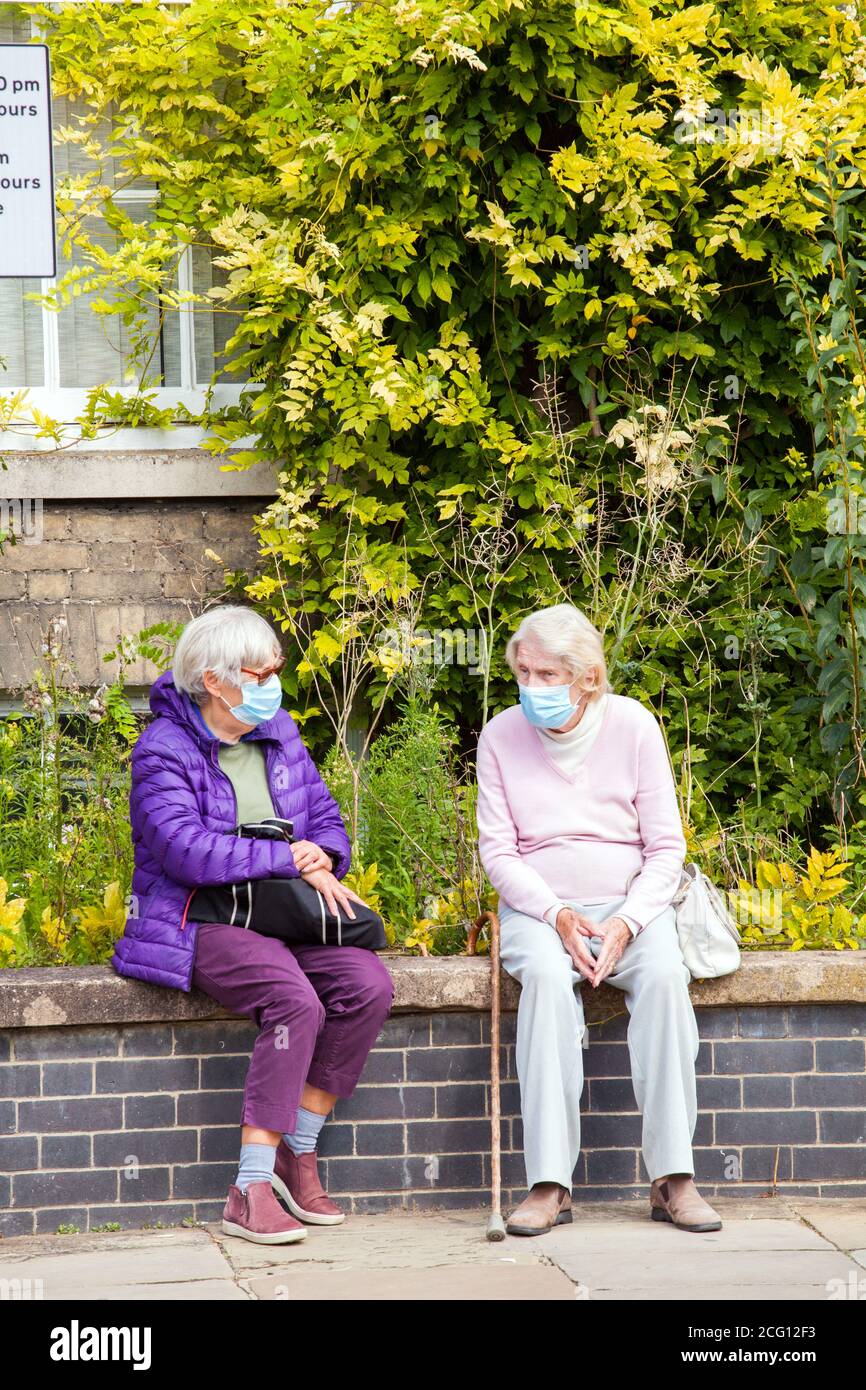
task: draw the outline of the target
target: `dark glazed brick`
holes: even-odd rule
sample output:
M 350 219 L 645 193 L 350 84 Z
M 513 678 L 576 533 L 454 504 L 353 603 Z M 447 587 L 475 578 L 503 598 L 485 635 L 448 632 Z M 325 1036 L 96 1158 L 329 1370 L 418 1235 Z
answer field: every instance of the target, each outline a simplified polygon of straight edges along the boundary
M 34 1136 L 0 1136 L 0 1173 L 9 1173 L 14 1170 L 21 1171 L 31 1170 L 39 1167 L 39 1158 L 38 1139 Z
M 14 1133 L 16 1129 L 16 1104 L 12 1101 L 0 1101 L 0 1134 L 5 1134 Z
M 588 1149 L 619 1147 L 639 1147 L 641 1142 L 642 1120 L 639 1114 L 599 1114 L 584 1114 L 581 1124 L 581 1144 Z
M 223 1056 L 203 1057 L 200 1062 L 201 1072 L 201 1090 L 239 1090 L 243 1089 L 250 1064 L 250 1057 L 242 1054 L 232 1054 Z
M 118 1029 L 122 1044 L 121 1055 L 130 1058 L 171 1056 L 173 1049 L 173 1033 L 171 1023 L 155 1025 L 131 1025 Z
M 116 1199 L 118 1188 L 118 1175 L 116 1170 L 89 1170 L 61 1171 L 54 1170 L 14 1175 L 13 1180 L 12 1205 L 16 1207 L 41 1207 L 78 1204 L 89 1205 L 98 1201 L 104 1202 Z
M 489 1054 L 486 1048 L 480 1047 L 462 1047 L 434 1048 L 407 1053 L 407 1079 L 421 1081 L 484 1080 L 489 1078 Z
M 750 1075 L 782 1072 L 787 1073 L 807 1072 L 812 1070 L 814 1063 L 814 1048 L 812 1043 L 804 1040 L 759 1040 L 748 1042 L 725 1042 L 719 1041 L 714 1044 L 714 1071 L 718 1074 L 737 1074 Z
M 14 1048 L 16 1060 L 79 1060 L 84 1058 L 117 1057 L 119 1052 L 119 1034 L 116 1028 L 95 1029 L 91 1028 L 57 1027 L 16 1030 Z
M 0 1097 L 6 1098 L 21 1097 L 38 1097 L 40 1093 L 40 1069 L 38 1065 L 24 1065 L 12 1062 L 6 1065 L 0 1066 Z
M 626 1040 L 630 1019 L 627 1009 L 596 1021 L 593 1017 L 586 1019 L 589 1031 L 590 1045 L 594 1042 L 614 1042 Z
M 714 1074 L 713 1060 L 713 1048 L 718 1045 L 716 1041 L 707 1039 L 700 1042 L 695 1064 L 695 1072 L 697 1077 Z
M 432 1046 L 469 1045 L 481 1043 L 481 1016 L 477 1014 L 444 1012 L 432 1015 Z
M 724 1153 L 715 1148 L 704 1148 L 694 1147 L 693 1154 L 696 1186 L 708 1182 L 725 1183 L 726 1163 L 730 1157 L 730 1151 Z M 733 1189 L 734 1183 L 728 1184 Z
M 820 1142 L 828 1144 L 844 1144 L 859 1143 L 866 1144 L 866 1112 L 859 1109 L 837 1111 L 827 1110 L 818 1112 Z
M 862 1073 L 866 1068 L 866 1055 L 863 1039 L 847 1039 L 845 1040 L 820 1041 L 816 1042 L 816 1071 L 831 1073 L 856 1072 Z
M 789 1019 L 789 1036 L 809 1038 L 834 1038 L 866 1035 L 866 1004 L 845 1004 L 788 1005 Z
M 194 1092 L 177 1096 L 177 1123 L 181 1125 L 211 1125 L 232 1124 L 237 1126 L 240 1133 L 240 1119 L 242 1108 L 242 1096 L 240 1091 L 217 1091 L 213 1092 Z
M 95 1083 L 98 1094 L 111 1093 L 151 1092 L 155 1090 L 185 1091 L 198 1088 L 199 1082 L 199 1061 L 193 1058 L 172 1058 L 148 1060 L 125 1060 L 97 1062 Z
M 335 1123 L 330 1119 L 321 1131 L 318 1148 L 319 1154 L 324 1158 L 350 1155 L 354 1152 L 355 1134 L 355 1126 L 348 1123 Z
M 239 1162 L 241 1142 L 241 1138 L 238 1128 L 231 1126 L 224 1127 L 210 1127 L 201 1131 L 198 1156 L 194 1153 L 189 1157 L 193 1159 L 198 1158 L 202 1163 L 223 1162 Z
M 215 1020 L 196 1023 L 176 1024 L 174 1028 L 174 1052 L 176 1056 L 197 1054 L 211 1056 L 235 1053 L 250 1053 L 259 1032 L 254 1026 L 236 1023 L 230 1020 Z
M 846 1108 L 854 1106 L 862 1107 L 866 1106 L 866 1077 L 847 1074 L 837 1075 L 822 1074 L 794 1078 L 794 1105 L 805 1108 Z
M 619 1182 L 630 1183 L 637 1180 L 637 1155 L 633 1151 L 614 1149 L 608 1149 L 585 1153 L 587 1178 L 590 1183 Z
M 69 1096 L 87 1096 L 93 1094 L 93 1062 L 80 1062 L 78 1063 L 46 1063 L 43 1067 L 43 1088 L 42 1092 L 44 1096 L 62 1095 Z
M 123 1117 L 123 1101 L 121 1097 L 108 1098 L 97 1096 L 86 1098 L 58 1098 L 47 1100 L 19 1102 L 18 1122 L 20 1133 L 65 1132 L 81 1132 L 103 1130 L 116 1130 L 122 1127 Z
M 405 1133 L 403 1124 L 373 1123 L 356 1128 L 356 1151 L 359 1156 L 401 1155 L 406 1152 Z
M 169 1131 L 148 1129 L 139 1131 L 94 1135 L 94 1161 L 97 1166 L 119 1165 L 125 1167 L 134 1158 L 141 1165 L 157 1163 L 183 1163 L 197 1160 L 198 1132 L 193 1129 L 176 1129 Z
M 72 1226 L 82 1233 L 88 1230 L 89 1209 L 84 1205 L 65 1208 L 48 1208 L 35 1212 L 35 1230 L 37 1234 L 57 1233 L 61 1226 Z
M 741 1108 L 742 1100 L 742 1084 L 739 1078 L 702 1075 L 696 1078 L 698 1111 L 728 1110 Z
M 132 1130 L 148 1128 L 169 1128 L 174 1126 L 176 1119 L 176 1098 L 171 1095 L 136 1095 L 125 1098 L 125 1128 Z
M 776 1182 L 789 1181 L 792 1177 L 792 1152 L 789 1146 L 780 1146 L 778 1151 L 774 1148 L 749 1146 L 742 1149 L 742 1181 L 766 1181 L 768 1186 L 772 1185 L 775 1173 Z
M 737 1037 L 737 1009 L 733 1007 L 701 1007 L 694 1009 L 700 1038 L 720 1038 L 731 1039 Z
M 584 1069 L 586 1077 L 601 1078 L 617 1078 L 630 1076 L 630 1057 L 627 1043 L 595 1041 L 590 1037 L 590 1048 L 584 1051 Z
M 433 1086 L 415 1085 L 403 1085 L 391 1086 L 383 1085 L 367 1086 L 361 1085 L 356 1088 L 351 1097 L 339 1098 L 334 1107 L 334 1117 L 343 1120 L 365 1120 L 412 1118 L 432 1115 L 435 1101 L 435 1094 Z
M 0 1032 L 0 1063 L 7 1061 L 11 1058 L 11 1032 Z
M 222 1163 L 218 1162 L 174 1167 L 173 1172 L 174 1179 L 172 1195 L 174 1199 L 187 1198 L 207 1198 L 215 1200 L 221 1195 L 226 1198 L 229 1186 L 237 1175 L 237 1161 Z
M 92 1167 L 92 1137 L 88 1134 L 62 1134 L 60 1135 L 46 1135 L 42 1138 L 41 1159 L 42 1170 L 57 1168 Z
M 489 1145 L 491 1136 L 491 1125 L 489 1120 L 445 1119 L 446 1120 L 417 1121 L 408 1123 L 408 1151 L 413 1154 L 427 1155 L 432 1154 L 458 1153 L 462 1154 L 478 1152 Z M 363 1131 L 359 1131 L 359 1152 L 360 1148 L 360 1136 Z
M 768 1007 L 743 1008 L 739 1009 L 739 1037 L 744 1038 L 785 1038 L 788 1033 L 788 1025 L 787 1010 L 782 1007 Z
M 435 1091 L 436 1118 L 480 1118 L 488 1114 L 487 1095 L 490 1087 L 480 1083 L 470 1083 L 465 1082 L 436 1086 Z M 500 1111 L 506 1112 L 502 1088 L 500 1088 Z M 432 1111 L 427 1114 L 432 1116 Z
M 793 1103 L 793 1082 L 790 1076 L 774 1075 L 749 1077 L 743 1078 L 743 1104 L 745 1109 L 779 1109 L 790 1108 Z
M 399 1049 L 407 1047 L 426 1047 L 430 1046 L 431 1024 L 430 1017 L 409 1014 L 393 1016 L 386 1019 L 376 1039 L 376 1046 L 382 1049 Z
M 7 1238 L 33 1234 L 35 1227 L 35 1214 L 31 1211 L 0 1211 L 0 1237 Z
M 853 1178 L 863 1181 L 866 1177 L 866 1148 L 860 1146 L 854 1147 L 832 1146 L 817 1146 L 810 1148 L 797 1148 L 793 1149 L 794 1159 L 794 1177 L 798 1179 Z
M 811 1143 L 817 1140 L 816 1114 L 809 1111 L 770 1111 L 721 1112 L 716 1115 L 715 1130 L 715 1142 L 720 1145 L 737 1146 L 748 1144 L 798 1143 Z
M 373 1050 L 368 1056 L 363 1071 L 363 1079 L 366 1084 L 396 1082 L 401 1082 L 405 1079 L 415 1079 L 405 1077 L 405 1053 L 397 1050 Z M 427 1052 L 421 1051 L 417 1055 L 426 1057 Z
M 168 1199 L 170 1192 L 170 1170 L 166 1167 L 142 1167 L 136 1172 L 128 1172 L 121 1167 L 119 1174 L 120 1205 L 138 1201 L 160 1201 Z
M 500 1015 L 499 1041 L 501 1046 L 505 1044 L 512 1044 L 516 1041 L 517 1017 L 515 1012 L 509 1011 Z M 491 1039 L 490 1028 L 490 1015 L 484 1011 L 481 1015 L 481 1042 L 489 1048 Z
M 328 1160 L 328 1179 L 331 1192 L 363 1193 L 402 1191 L 408 1189 L 435 1191 L 451 1188 L 480 1187 L 482 1183 L 481 1158 L 479 1154 L 458 1155 L 361 1158 L 334 1158 Z
M 193 1209 L 191 1203 L 171 1204 L 167 1202 L 155 1202 L 151 1204 L 125 1201 L 112 1206 L 100 1207 L 92 1207 L 89 1211 L 89 1231 L 104 1224 L 117 1222 L 123 1230 L 157 1226 L 160 1222 L 163 1227 L 178 1225 L 184 1220 L 192 1217 Z M 219 1219 L 225 1198 L 219 1204 L 218 1215 L 210 1219 Z
M 592 1078 L 587 1081 L 583 1096 L 583 1102 L 593 1113 L 610 1112 L 622 1113 L 638 1111 L 631 1079 Z

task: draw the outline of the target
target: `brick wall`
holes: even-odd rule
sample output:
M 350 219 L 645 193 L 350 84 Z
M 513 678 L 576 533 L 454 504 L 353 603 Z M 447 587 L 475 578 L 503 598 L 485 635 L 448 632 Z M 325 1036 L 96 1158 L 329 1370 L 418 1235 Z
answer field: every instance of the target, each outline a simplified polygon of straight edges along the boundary
M 84 685 L 95 685 L 113 676 L 115 667 L 102 662 L 102 654 L 113 648 L 120 632 L 132 635 L 158 621 L 185 621 L 200 610 L 204 598 L 222 590 L 224 570 L 255 569 L 257 547 L 252 531 L 252 516 L 265 504 L 247 500 L 177 499 L 161 501 L 141 500 L 110 502 L 44 501 L 42 505 L 42 539 L 37 543 L 6 546 L 0 554 L 0 689 L 9 690 L 28 683 L 39 660 L 41 634 L 50 616 L 65 612 L 68 625 L 68 654 Z M 145 662 L 128 669 L 127 679 L 130 684 L 150 683 L 157 673 Z
M 242 1087 L 256 1030 L 246 1019 L 219 1019 L 129 1025 L 10 1028 L 0 1032 L 0 1234 L 51 1232 L 67 1222 L 83 1230 L 115 1220 L 124 1226 L 218 1219 L 236 1169 Z M 702 1043 L 697 1063 L 699 1114 L 694 1140 L 697 1181 L 708 1198 L 723 1193 L 759 1194 L 770 1190 L 775 1170 L 780 1193 L 829 1197 L 866 1197 L 866 1003 L 825 1003 L 782 1006 L 696 1007 Z M 489 1016 L 481 1010 L 431 1011 L 393 1015 L 386 1021 L 354 1096 L 338 1101 L 321 1134 L 327 1186 L 357 1211 L 485 1205 L 489 1198 Z M 583 1147 L 575 1173 L 575 1201 L 646 1197 L 648 1193 L 640 1152 L 640 1122 L 630 1081 L 625 1013 L 602 1022 L 590 1023 L 583 1098 Z M 516 1015 L 509 1010 L 502 1021 L 503 1205 L 520 1200 L 525 1179 L 513 1041 Z

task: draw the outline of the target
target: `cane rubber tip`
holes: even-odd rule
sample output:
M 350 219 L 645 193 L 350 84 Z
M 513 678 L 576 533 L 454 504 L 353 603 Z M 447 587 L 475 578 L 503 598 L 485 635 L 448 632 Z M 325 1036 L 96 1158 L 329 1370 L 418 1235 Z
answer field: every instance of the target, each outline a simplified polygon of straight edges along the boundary
M 504 1239 L 506 1235 L 505 1225 L 501 1215 L 498 1213 L 492 1213 L 489 1219 L 486 1233 L 488 1241 L 500 1241 Z

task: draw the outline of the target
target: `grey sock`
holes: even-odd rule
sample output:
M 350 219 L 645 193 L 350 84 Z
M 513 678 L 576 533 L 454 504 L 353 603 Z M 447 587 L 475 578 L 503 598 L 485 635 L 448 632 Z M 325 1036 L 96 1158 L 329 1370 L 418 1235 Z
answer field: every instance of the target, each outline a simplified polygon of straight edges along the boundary
M 319 1133 L 327 1117 L 308 1110 L 303 1107 L 299 1107 L 297 1115 L 296 1127 L 292 1134 L 283 1134 L 284 1140 L 295 1154 L 307 1153 L 312 1152 L 316 1149 Z
M 241 1145 L 239 1169 L 235 1184 L 244 1192 L 251 1182 L 262 1181 L 270 1181 L 274 1171 L 276 1146 L 259 1143 L 249 1143 Z

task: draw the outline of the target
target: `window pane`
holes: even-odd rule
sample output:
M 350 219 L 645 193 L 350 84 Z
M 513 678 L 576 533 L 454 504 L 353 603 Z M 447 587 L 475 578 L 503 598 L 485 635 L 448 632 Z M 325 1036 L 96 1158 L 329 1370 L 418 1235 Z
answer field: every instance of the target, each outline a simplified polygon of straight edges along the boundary
M 228 359 L 222 351 L 243 316 L 241 311 L 229 308 L 227 301 L 216 301 L 212 312 L 203 304 L 194 304 L 194 322 L 196 375 L 198 384 L 207 384 L 216 368 L 219 383 L 243 382 L 249 379 L 248 370 L 226 372 L 225 364 Z M 208 247 L 196 245 L 192 247 L 193 267 L 193 289 L 196 294 L 204 294 L 211 286 L 227 284 L 229 272 L 213 264 Z M 234 357 L 238 349 L 233 349 L 227 357 Z
M 32 278 L 5 278 L 0 280 L 0 389 L 9 390 L 26 386 L 44 386 L 44 368 L 41 306 L 34 301 L 24 299 L 25 292 L 41 291 L 41 280 Z
M 142 364 L 133 362 L 130 328 L 123 324 L 120 317 L 94 313 L 91 307 L 92 300 L 108 298 L 105 289 L 82 293 L 59 311 L 59 344 L 61 387 L 87 387 L 100 384 L 135 384 L 142 380 Z M 112 252 L 117 244 L 116 235 L 101 216 L 94 214 L 83 218 L 82 229 L 92 241 Z M 83 265 L 93 272 L 97 271 L 79 246 L 71 246 L 71 257 L 63 256 L 62 237 L 58 249 L 58 279 L 74 265 Z M 159 386 L 161 365 L 158 343 L 151 356 L 142 385 Z M 147 205 L 129 205 L 124 210 L 135 223 L 149 221 L 151 210 Z M 150 303 L 145 320 L 152 345 L 158 322 L 156 304 Z M 153 294 L 148 291 L 147 299 L 152 302 Z

